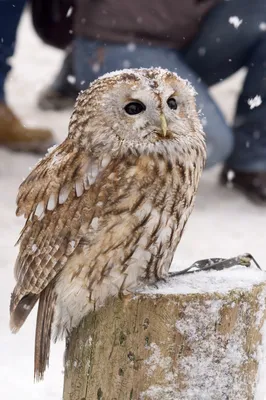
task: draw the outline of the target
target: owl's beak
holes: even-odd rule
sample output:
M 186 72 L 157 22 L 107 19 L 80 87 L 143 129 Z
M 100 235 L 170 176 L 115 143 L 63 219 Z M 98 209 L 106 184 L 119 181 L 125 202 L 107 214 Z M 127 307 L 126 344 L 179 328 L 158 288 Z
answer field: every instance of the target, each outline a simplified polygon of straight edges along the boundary
M 165 116 L 162 112 L 160 116 L 161 123 L 161 127 L 163 136 L 166 137 L 168 127 L 167 124 Z

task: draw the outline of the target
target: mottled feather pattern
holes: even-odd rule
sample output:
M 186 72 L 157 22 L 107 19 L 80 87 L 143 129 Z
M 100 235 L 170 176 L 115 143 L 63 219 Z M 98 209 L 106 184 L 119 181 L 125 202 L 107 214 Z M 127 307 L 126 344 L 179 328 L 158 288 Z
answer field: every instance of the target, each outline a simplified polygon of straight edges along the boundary
M 15 332 L 21 327 L 38 298 L 39 306 L 36 330 L 35 357 L 35 377 L 41 379 L 49 359 L 50 340 L 52 329 L 55 338 L 68 334 L 88 312 L 103 305 L 108 296 L 122 296 L 148 283 L 154 282 L 167 276 L 174 253 L 194 204 L 195 196 L 206 155 L 204 136 L 195 106 L 194 93 L 189 84 L 169 71 L 158 69 L 141 69 L 121 71 L 97 80 L 79 96 L 69 124 L 69 134 L 65 141 L 39 162 L 20 187 L 17 200 L 17 214 L 25 216 L 26 222 L 19 241 L 20 249 L 15 268 L 16 285 L 11 298 L 11 329 Z M 127 115 L 124 108 L 134 98 L 146 105 L 146 111 L 138 115 Z M 177 110 L 168 109 L 167 100 L 171 96 L 178 101 Z M 162 131 L 162 114 L 167 131 Z

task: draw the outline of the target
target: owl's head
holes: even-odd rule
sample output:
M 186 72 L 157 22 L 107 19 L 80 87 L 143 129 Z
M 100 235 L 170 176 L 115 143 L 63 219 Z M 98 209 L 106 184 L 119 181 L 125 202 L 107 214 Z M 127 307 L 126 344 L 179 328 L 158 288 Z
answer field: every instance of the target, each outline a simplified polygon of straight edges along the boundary
M 202 142 L 204 136 L 195 103 L 195 92 L 189 83 L 170 71 L 159 68 L 143 69 L 128 69 L 106 74 L 92 83 L 78 98 L 70 123 L 69 134 L 71 138 L 79 140 L 82 145 L 96 148 L 100 151 L 105 148 L 111 151 L 127 152 L 129 150 L 138 154 L 166 150 L 174 143 L 185 148 L 191 146 L 198 141 Z

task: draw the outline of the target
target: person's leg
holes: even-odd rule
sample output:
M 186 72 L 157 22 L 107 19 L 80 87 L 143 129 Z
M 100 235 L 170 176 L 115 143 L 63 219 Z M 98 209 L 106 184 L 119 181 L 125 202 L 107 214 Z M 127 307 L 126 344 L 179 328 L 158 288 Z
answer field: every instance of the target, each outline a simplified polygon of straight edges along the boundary
M 26 128 L 15 115 L 6 103 L 4 87 L 7 75 L 10 69 L 9 58 L 13 55 L 15 46 L 16 35 L 17 29 L 26 0 L 0 0 L 0 144 L 14 150 L 35 152 L 43 154 L 54 142 L 52 134 L 49 130 L 43 129 L 34 129 Z
M 226 78 L 243 66 L 247 67 L 248 71 L 241 95 L 239 99 L 233 128 L 235 139 L 235 145 L 234 150 L 227 162 L 228 166 L 236 170 L 252 172 L 261 171 L 266 171 L 266 124 L 265 120 L 266 112 L 266 33 L 260 28 L 260 24 L 266 14 L 266 0 L 254 0 L 251 5 L 250 0 L 231 0 L 224 1 L 210 12 L 203 22 L 201 30 L 197 37 L 183 52 L 183 56 L 192 69 L 197 72 L 208 86 Z M 258 107 L 251 110 L 247 102 L 257 95 L 261 96 L 262 104 Z M 237 30 L 228 20 L 236 15 L 242 22 Z
M 152 67 L 159 67 L 166 68 L 175 72 L 183 78 L 189 79 L 198 92 L 197 101 L 198 108 L 204 113 L 203 123 L 207 138 L 207 148 L 208 152 L 207 167 L 209 167 L 224 160 L 230 153 L 232 149 L 232 135 L 216 105 L 210 97 L 206 85 L 199 80 L 197 75 L 188 67 L 182 58 L 174 50 L 129 44 L 130 45 L 105 45 L 99 42 L 92 42 L 82 39 L 76 39 L 74 46 L 74 60 L 76 79 L 80 89 L 86 88 L 89 83 L 104 73 L 125 68 Z M 206 116 L 208 121 L 206 124 Z
M 38 105 L 40 109 L 45 110 L 62 110 L 73 106 L 75 102 L 76 98 L 78 94 L 78 90 L 76 86 L 76 80 L 75 75 L 73 69 L 73 55 L 72 46 L 66 50 L 64 59 L 59 71 L 49 86 L 43 90 L 39 97 L 38 101 Z
M 234 126 L 235 140 L 235 147 L 233 152 L 227 162 L 228 167 L 236 170 L 249 172 L 266 171 L 266 32 L 264 32 L 261 38 L 248 56 L 248 60 L 246 64 L 248 67 L 248 71 L 241 94 L 239 98 Z M 254 109 L 251 101 L 260 95 L 258 106 L 254 103 Z
M 16 33 L 19 22 L 26 0 L 1 0 L 0 3 L 0 102 L 4 102 L 5 98 L 4 86 L 5 84 L 7 74 L 10 70 L 10 66 L 8 60 L 13 54 L 15 45 Z

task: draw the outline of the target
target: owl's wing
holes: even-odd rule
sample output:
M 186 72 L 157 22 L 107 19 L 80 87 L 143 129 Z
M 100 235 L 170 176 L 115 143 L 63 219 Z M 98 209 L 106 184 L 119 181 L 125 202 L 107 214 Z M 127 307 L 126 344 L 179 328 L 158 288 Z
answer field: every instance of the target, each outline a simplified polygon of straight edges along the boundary
M 61 145 L 56 148 L 40 161 L 34 169 L 20 186 L 17 198 L 17 209 L 16 213 L 18 216 L 23 215 L 27 218 L 33 217 L 35 214 L 38 218 L 42 218 L 46 210 L 50 211 L 54 210 L 57 206 L 64 203 L 73 189 L 78 197 L 82 196 L 84 190 L 88 189 L 91 184 L 93 184 L 99 172 L 104 169 L 111 159 L 106 156 L 101 159 L 94 160 L 91 158 L 68 138 Z
M 19 241 L 20 249 L 15 268 L 15 275 L 17 283 L 11 298 L 11 328 L 15 331 L 20 328 L 38 299 L 40 294 L 51 282 L 62 269 L 77 246 L 93 217 L 93 203 L 95 199 L 92 186 L 110 160 L 105 159 L 94 162 L 68 139 L 54 150 L 39 163 L 20 187 L 17 200 L 17 215 L 24 214 L 27 220 Z M 83 206 L 84 191 L 91 189 L 91 208 L 86 200 L 86 207 Z

